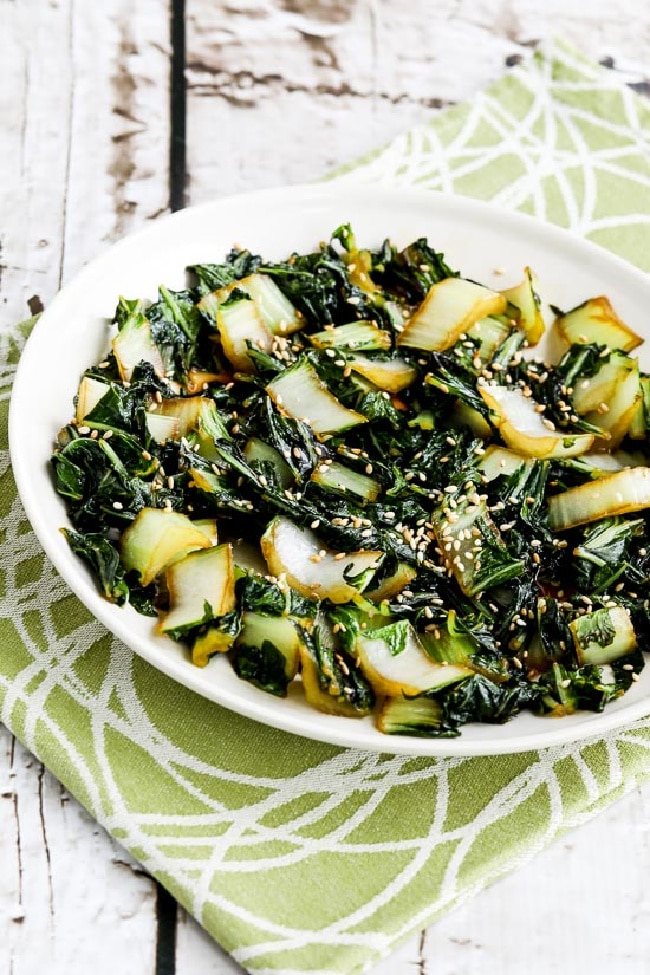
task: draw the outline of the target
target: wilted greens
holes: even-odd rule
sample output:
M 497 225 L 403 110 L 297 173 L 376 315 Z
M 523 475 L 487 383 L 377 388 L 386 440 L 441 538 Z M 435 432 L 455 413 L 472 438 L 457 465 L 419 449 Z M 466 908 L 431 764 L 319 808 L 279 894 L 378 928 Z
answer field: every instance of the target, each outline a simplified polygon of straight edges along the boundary
M 222 263 L 192 266 L 182 292 L 161 287 L 155 302 L 120 298 L 114 317 L 115 337 L 104 360 L 89 367 L 80 382 L 73 419 L 62 429 L 52 459 L 56 488 L 65 499 L 72 527 L 64 530 L 72 550 L 88 565 L 104 598 L 158 617 L 158 631 L 182 643 L 198 666 L 226 653 L 239 677 L 280 698 L 301 687 L 309 703 L 320 710 L 351 717 L 373 713 L 384 733 L 454 736 L 467 721 L 504 722 L 521 710 L 560 715 L 584 708 L 599 711 L 638 679 L 649 629 L 650 382 L 632 353 L 640 340 L 600 297 L 556 315 L 555 327 L 565 351 L 553 366 L 528 351 L 545 329 L 537 282 L 528 268 L 521 284 L 502 292 L 462 277 L 422 238 L 401 249 L 387 240 L 377 250 L 360 250 L 350 226 L 341 226 L 317 250 L 274 263 L 244 250 L 233 250 Z

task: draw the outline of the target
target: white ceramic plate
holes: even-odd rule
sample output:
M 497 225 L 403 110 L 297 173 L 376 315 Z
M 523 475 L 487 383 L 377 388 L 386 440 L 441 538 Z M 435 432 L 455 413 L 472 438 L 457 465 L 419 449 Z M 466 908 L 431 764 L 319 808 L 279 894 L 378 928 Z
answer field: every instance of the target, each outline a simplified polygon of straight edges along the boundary
M 238 679 L 225 658 L 214 658 L 205 669 L 194 668 L 180 646 L 154 635 L 152 621 L 128 607 L 118 608 L 101 599 L 82 563 L 72 554 L 58 528 L 68 523 L 63 503 L 53 489 L 48 462 L 58 430 L 68 420 L 82 370 L 105 355 L 109 340 L 109 323 L 119 295 L 154 299 L 160 282 L 177 289 L 184 285 L 186 264 L 221 261 L 235 241 L 274 260 L 286 257 L 291 251 L 312 249 L 341 223 L 351 221 L 361 246 L 378 246 L 387 235 L 400 246 L 424 235 L 464 275 L 501 288 L 518 282 L 527 263 L 536 270 L 544 299 L 568 309 L 590 296 L 606 293 L 623 319 L 643 335 L 650 305 L 650 281 L 639 271 L 598 248 L 553 227 L 467 199 L 423 191 L 332 185 L 266 190 L 179 212 L 120 242 L 85 268 L 55 299 L 40 320 L 28 342 L 16 376 L 10 414 L 10 446 L 15 477 L 26 512 L 48 556 L 75 593 L 99 620 L 153 665 L 204 696 L 263 723 L 330 743 L 387 752 L 429 755 L 471 755 L 513 752 L 587 739 L 619 727 L 650 712 L 650 666 L 633 689 L 601 715 L 582 713 L 562 719 L 539 718 L 524 712 L 505 725 L 474 725 L 464 728 L 460 739 L 440 740 L 380 735 L 369 717 L 359 721 L 321 714 L 308 707 L 295 685 L 287 699 L 277 699 Z M 650 368 L 650 355 L 642 347 L 640 358 L 645 369 Z

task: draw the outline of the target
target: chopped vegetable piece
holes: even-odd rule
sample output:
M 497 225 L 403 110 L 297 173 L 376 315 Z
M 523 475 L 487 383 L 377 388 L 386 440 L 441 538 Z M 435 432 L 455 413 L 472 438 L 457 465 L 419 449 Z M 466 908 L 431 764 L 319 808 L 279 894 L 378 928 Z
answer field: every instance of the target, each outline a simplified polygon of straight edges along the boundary
M 375 691 L 379 694 L 395 697 L 399 695 L 413 696 L 444 687 L 468 676 L 471 672 L 464 668 L 434 663 L 425 651 L 413 627 L 407 621 L 399 621 L 361 635 L 357 639 L 355 647 L 360 666 Z
M 437 700 L 423 696 L 411 698 L 398 697 L 385 699 L 377 718 L 377 726 L 380 731 L 386 734 L 424 736 L 433 734 L 437 735 L 444 726 L 443 708 Z
M 238 281 L 235 286 L 247 293 L 254 301 L 264 323 L 271 332 L 275 335 L 289 334 L 301 329 L 304 325 L 304 320 L 298 311 L 286 297 L 271 277 L 265 274 L 256 273 Z
M 623 470 L 567 490 L 548 499 L 548 517 L 551 526 L 556 532 L 611 516 L 639 511 L 650 507 L 650 467 L 638 467 Z
M 320 614 L 312 633 L 302 632 L 302 641 L 299 648 L 302 680 L 306 699 L 313 707 L 325 713 L 354 717 L 360 717 L 369 713 L 375 702 L 373 690 L 359 669 L 356 662 L 340 644 L 329 621 Z
M 462 591 L 469 596 L 519 575 L 524 567 L 522 562 L 512 558 L 497 528 L 488 512 L 486 502 L 477 498 L 463 497 L 450 509 L 445 502 L 432 514 L 431 519 L 440 551 L 449 573 L 454 575 Z
M 579 380 L 572 389 L 571 399 L 574 412 L 583 415 L 597 409 L 604 401 L 607 405 L 615 393 L 617 384 L 625 378 L 628 372 L 627 365 L 629 361 L 626 353 L 615 351 L 600 360 L 601 366 L 594 375 Z
M 628 359 L 624 368 L 617 378 L 615 387 L 612 394 L 603 407 L 587 414 L 585 419 L 602 430 L 602 437 L 598 438 L 598 442 L 603 441 L 601 445 L 611 449 L 617 448 L 628 431 L 638 407 L 642 400 L 642 394 L 639 383 L 639 372 L 636 360 Z
M 312 531 L 300 528 L 288 519 L 280 516 L 272 520 L 261 540 L 261 548 L 271 574 L 279 578 L 284 578 L 289 585 L 307 597 L 318 598 L 328 598 L 333 604 L 354 601 L 369 584 L 384 554 L 378 551 L 361 551 L 346 553 L 337 553 L 327 550 Z
M 487 288 L 461 278 L 447 278 L 432 286 L 422 304 L 408 320 L 397 340 L 398 345 L 433 351 L 441 351 L 454 345 L 462 333 L 486 316 L 499 314 L 505 310 L 507 302 L 504 296 Z
M 146 422 L 148 431 L 152 438 L 159 444 L 163 444 L 168 440 L 176 440 L 180 439 L 181 433 L 181 422 L 179 418 L 171 415 L 167 416 L 160 413 L 153 413 L 149 412 L 146 417 Z
M 379 329 L 375 322 L 369 321 L 356 321 L 311 334 L 308 337 L 311 344 L 321 349 L 329 348 L 359 351 L 376 350 L 386 351 L 390 350 L 392 344 L 391 335 L 389 331 Z
M 234 661 L 235 672 L 242 678 L 249 681 L 262 689 L 280 696 L 286 695 L 287 686 L 297 675 L 300 662 L 300 647 L 302 642 L 297 622 L 288 617 L 273 617 L 251 612 L 243 612 L 242 617 L 241 629 L 235 643 L 236 651 Z
M 219 306 L 216 318 L 216 323 L 224 353 L 235 369 L 241 372 L 254 372 L 254 364 L 249 354 L 249 349 L 258 349 L 268 353 L 273 347 L 273 334 L 265 323 L 254 301 L 247 299 L 233 300 Z
M 516 326 L 524 331 L 529 346 L 534 346 L 539 342 L 545 332 L 545 324 L 541 313 L 540 300 L 538 294 L 539 288 L 537 278 L 530 268 L 526 267 L 524 271 L 524 278 L 520 284 L 503 292 L 507 301 L 518 309 L 520 315 Z
M 109 384 L 97 380 L 89 376 L 84 376 L 81 381 L 78 391 L 77 397 L 76 416 L 77 423 L 81 424 L 111 388 Z
M 364 592 L 364 596 L 373 603 L 378 604 L 395 596 L 407 587 L 417 576 L 417 572 L 413 566 L 403 562 L 398 564 L 394 572 L 383 578 L 376 588 L 374 584 Z
M 601 296 L 586 301 L 556 319 L 556 327 L 569 346 L 576 343 L 594 343 L 612 349 L 620 349 L 628 352 L 639 346 L 643 340 L 619 318 L 607 297 Z
M 380 388 L 392 393 L 400 392 L 410 386 L 415 380 L 417 376 L 417 369 L 398 358 L 385 360 L 358 355 L 350 355 L 347 360 L 348 364 L 352 371 L 361 375 Z
M 276 405 L 285 413 L 294 418 L 306 422 L 319 437 L 341 432 L 359 424 L 367 422 L 367 418 L 358 412 L 345 408 L 333 395 L 319 377 L 312 365 L 304 359 L 281 374 L 267 386 L 267 391 Z
M 325 465 L 321 464 L 316 467 L 311 477 L 311 481 L 321 487 L 344 495 L 351 494 L 356 496 L 362 501 L 376 501 L 381 491 L 381 486 L 378 481 L 368 476 L 352 470 L 344 465 L 334 461 Z
M 196 527 L 186 515 L 176 512 L 159 508 L 143 508 L 129 527 L 124 532 L 121 542 L 121 559 L 127 571 L 137 571 L 142 586 L 147 586 L 166 568 L 174 561 L 181 559 L 193 551 L 210 547 L 211 543 L 204 531 Z
M 542 458 L 569 457 L 585 453 L 593 445 L 594 437 L 590 434 L 567 434 L 555 430 L 551 420 L 545 421 L 541 412 L 536 411 L 534 401 L 524 395 L 520 388 L 485 383 L 478 386 L 478 390 L 486 403 L 495 414 L 495 423 L 502 437 L 511 448 L 526 456 Z
M 199 422 L 205 411 L 214 411 L 214 403 L 206 397 L 200 396 L 192 397 L 179 397 L 163 399 L 156 410 L 155 415 L 172 418 L 177 421 L 177 437 L 185 436 L 198 426 Z
M 151 363 L 157 376 L 165 376 L 165 369 L 163 359 L 159 349 L 153 340 L 150 321 L 143 312 L 141 302 L 135 302 L 133 307 L 129 307 L 129 313 L 122 319 L 119 332 L 111 343 L 122 381 L 130 382 L 135 368 L 139 363 L 144 362 Z
M 195 666 L 204 667 L 209 663 L 210 658 L 216 654 L 228 652 L 233 645 L 235 638 L 233 634 L 216 626 L 208 626 L 205 632 L 197 636 L 192 646 L 192 662 Z
M 569 624 L 580 666 L 609 664 L 623 656 L 629 655 L 636 647 L 637 641 L 628 610 L 621 606 L 605 608 L 578 617 Z
M 511 326 L 498 318 L 485 317 L 480 319 L 467 330 L 468 339 L 473 340 L 478 343 L 477 352 L 478 356 L 482 362 L 489 361 L 505 340 L 511 330 Z
M 160 628 L 163 633 L 181 632 L 226 615 L 235 608 L 235 582 L 232 546 L 224 544 L 193 553 L 174 563 L 166 569 L 166 583 L 169 594 L 170 608 L 161 621 Z
M 253 437 L 247 443 L 244 450 L 244 455 L 251 466 L 259 465 L 262 470 L 270 468 L 273 476 L 278 485 L 283 489 L 289 489 L 295 482 L 293 473 L 290 466 L 275 447 L 271 446 L 259 438 Z
M 478 465 L 488 482 L 499 476 L 507 476 L 518 470 L 527 462 L 528 458 L 524 455 L 508 448 L 492 445 L 487 448 Z

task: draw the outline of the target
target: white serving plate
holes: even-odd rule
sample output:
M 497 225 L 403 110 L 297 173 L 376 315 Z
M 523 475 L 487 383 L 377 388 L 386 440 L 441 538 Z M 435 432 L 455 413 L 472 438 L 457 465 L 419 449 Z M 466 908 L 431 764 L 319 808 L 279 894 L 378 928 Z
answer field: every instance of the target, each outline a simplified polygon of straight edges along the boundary
M 458 739 L 430 739 L 381 735 L 370 718 L 355 720 L 321 714 L 308 706 L 295 683 L 286 699 L 277 699 L 238 679 L 225 657 L 213 658 L 205 670 L 194 667 L 181 646 L 154 634 L 152 619 L 138 615 L 131 607 L 117 608 L 100 597 L 86 569 L 70 550 L 58 528 L 69 523 L 62 500 L 54 491 L 48 462 L 58 430 L 72 416 L 72 400 L 85 367 L 100 360 L 109 347 L 109 324 L 119 295 L 155 299 L 159 283 L 181 289 L 187 264 L 221 261 L 235 242 L 274 260 L 295 251 L 312 249 L 342 222 L 351 222 L 361 246 L 378 246 L 387 235 L 400 246 L 424 235 L 463 275 L 500 288 L 519 282 L 525 264 L 536 270 L 544 299 L 566 309 L 598 293 L 608 295 L 621 317 L 635 330 L 644 335 L 650 299 L 650 281 L 643 273 L 601 249 L 552 226 L 469 199 L 416 190 L 327 184 L 255 192 L 180 211 L 123 240 L 91 263 L 55 298 L 36 326 L 23 353 L 14 384 L 9 429 L 13 469 L 24 508 L 45 551 L 72 590 L 104 625 L 155 667 L 200 694 L 250 718 L 304 736 L 340 745 L 393 753 L 438 756 L 506 753 L 585 740 L 618 728 L 650 712 L 650 666 L 644 670 L 637 685 L 602 714 L 582 713 L 561 719 L 539 718 L 525 712 L 506 724 L 466 726 Z M 650 347 L 639 349 L 641 366 L 650 369 Z

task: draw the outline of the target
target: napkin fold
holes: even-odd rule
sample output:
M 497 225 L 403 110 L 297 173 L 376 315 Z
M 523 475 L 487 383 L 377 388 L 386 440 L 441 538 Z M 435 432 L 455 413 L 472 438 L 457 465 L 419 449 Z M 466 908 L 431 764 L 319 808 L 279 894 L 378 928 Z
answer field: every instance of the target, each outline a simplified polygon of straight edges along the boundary
M 650 775 L 650 720 L 586 745 L 486 758 L 423 759 L 340 749 L 267 728 L 206 701 L 152 668 L 109 634 L 73 596 L 45 558 L 17 499 L 8 459 L 6 421 L 12 376 L 29 323 L 0 336 L 0 532 L 0 718 L 91 812 L 250 972 L 323 975 L 360 972 L 372 966 L 402 939 L 520 863 Z M 467 104 L 450 109 L 339 174 L 336 179 L 423 186 L 493 201 L 551 221 L 597 242 L 645 269 L 650 269 L 650 107 L 608 72 L 561 45 L 537 54 Z

